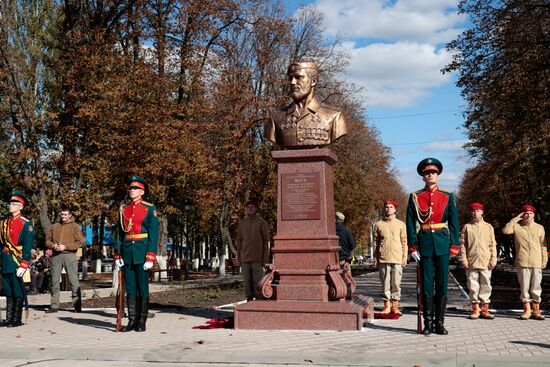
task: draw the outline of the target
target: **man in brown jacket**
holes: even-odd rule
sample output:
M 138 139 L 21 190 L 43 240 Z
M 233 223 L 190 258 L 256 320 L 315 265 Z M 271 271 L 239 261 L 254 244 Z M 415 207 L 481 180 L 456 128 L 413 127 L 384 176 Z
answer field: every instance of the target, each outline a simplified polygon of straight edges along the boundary
M 253 200 L 249 200 L 245 206 L 246 216 L 239 221 L 237 233 L 236 243 L 238 254 L 238 260 L 242 267 L 247 301 L 251 301 L 255 298 L 259 299 L 259 294 L 257 287 L 263 275 L 263 266 L 268 262 L 269 248 L 269 235 L 267 222 L 257 214 L 258 208 L 257 202 Z
M 519 318 L 526 320 L 532 317 L 537 320 L 544 320 L 544 316 L 540 313 L 542 269 L 546 267 L 548 259 L 547 246 L 544 227 L 534 222 L 534 214 L 536 210 L 531 204 L 522 205 L 522 212 L 507 223 L 503 230 L 503 234 L 514 235 L 514 239 L 516 254 L 516 259 L 515 263 L 520 287 L 520 298 L 524 306 L 524 311 Z
M 76 255 L 77 250 L 82 247 L 84 240 L 83 234 L 79 226 L 75 221 L 73 215 L 68 207 L 62 207 L 60 213 L 60 223 L 55 223 L 46 236 L 46 247 L 53 250 L 51 270 L 52 282 L 52 287 L 51 308 L 45 312 L 52 313 L 57 312 L 59 307 L 60 289 L 60 280 L 63 267 L 65 268 L 71 288 L 72 294 L 72 298 L 75 312 L 81 312 L 81 297 L 78 276 L 78 267 Z
M 406 226 L 404 222 L 396 219 L 396 215 L 397 203 L 388 199 L 384 204 L 384 209 L 385 215 L 383 220 L 376 223 L 374 231 L 374 239 L 376 248 L 375 253 L 375 261 L 379 271 L 380 280 L 383 286 L 384 304 L 384 308 L 381 313 L 384 314 L 401 314 L 398 305 L 401 294 L 401 283 L 403 268 L 407 263 L 407 256 L 408 252 Z
M 484 206 L 480 203 L 472 203 L 470 206 L 471 221 L 463 227 L 460 238 L 461 248 L 460 253 L 462 265 L 466 271 L 470 300 L 472 304 L 472 312 L 469 317 L 472 319 L 482 318 L 489 319 L 493 319 L 494 317 L 489 310 L 491 290 L 491 273 L 497 263 L 496 244 L 493 227 L 483 219 L 483 214 Z

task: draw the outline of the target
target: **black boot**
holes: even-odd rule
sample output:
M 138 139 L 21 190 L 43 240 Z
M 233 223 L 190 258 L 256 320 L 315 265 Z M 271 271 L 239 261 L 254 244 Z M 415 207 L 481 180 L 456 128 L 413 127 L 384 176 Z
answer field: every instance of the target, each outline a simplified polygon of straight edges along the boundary
M 13 321 L 14 318 L 15 302 L 13 297 L 6 297 L 6 319 L 0 322 L 0 327 L 6 326 L 10 325 Z
M 149 297 L 140 297 L 141 302 L 140 303 L 140 308 L 138 320 L 136 327 L 136 332 L 142 332 L 146 331 L 146 323 L 148 315 L 149 301 Z
M 15 304 L 14 311 L 13 321 L 9 324 L 8 323 L 7 327 L 18 327 L 23 325 L 22 321 L 23 301 L 24 301 L 23 297 L 16 297 L 14 301 Z
M 81 307 L 82 305 L 81 290 L 82 289 L 78 288 L 76 298 L 73 303 L 75 313 L 81 313 L 82 309 Z
M 128 313 L 128 323 L 126 327 L 122 329 L 122 332 L 126 332 L 135 330 L 137 321 L 137 298 L 135 297 L 127 297 Z
M 443 297 L 436 299 L 435 312 L 435 322 L 434 331 L 436 334 L 443 335 L 447 335 L 448 333 L 444 326 L 444 317 L 446 308 L 447 298 L 448 297 Z
M 424 323 L 424 327 L 422 331 L 422 334 L 427 336 L 431 334 L 433 325 L 433 297 L 423 295 L 422 298 L 423 313 Z

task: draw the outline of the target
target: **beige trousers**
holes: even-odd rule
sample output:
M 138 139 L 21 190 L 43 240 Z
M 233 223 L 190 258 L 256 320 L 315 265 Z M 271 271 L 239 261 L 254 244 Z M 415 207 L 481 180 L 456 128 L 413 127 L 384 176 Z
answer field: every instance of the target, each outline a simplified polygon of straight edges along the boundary
M 486 304 L 490 303 L 490 297 L 492 289 L 491 284 L 491 275 L 492 271 L 487 269 L 472 269 L 470 270 L 466 270 L 467 280 L 467 286 L 469 290 L 469 295 L 471 303 L 479 303 Z
M 263 276 L 263 267 L 261 263 L 251 262 L 245 262 L 241 264 L 243 273 L 244 284 L 245 288 L 245 293 L 247 298 L 253 298 L 261 299 L 260 294 L 258 290 L 258 285 L 261 280 Z
M 403 268 L 401 264 L 381 263 L 379 267 L 379 275 L 383 290 L 383 299 L 387 301 L 388 300 L 400 300 L 401 292 L 401 287 L 402 274 Z
M 541 302 L 541 296 L 542 290 L 541 286 L 542 276 L 542 269 L 538 268 L 522 267 L 517 267 L 517 271 L 518 279 L 520 287 L 520 300 L 525 303 L 533 301 L 539 303 Z

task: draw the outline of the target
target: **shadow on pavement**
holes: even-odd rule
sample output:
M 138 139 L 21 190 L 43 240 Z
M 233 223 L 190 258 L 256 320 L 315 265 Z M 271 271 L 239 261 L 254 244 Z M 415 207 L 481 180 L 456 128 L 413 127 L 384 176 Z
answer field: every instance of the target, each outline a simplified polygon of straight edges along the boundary
M 364 328 L 382 330 L 388 331 L 395 332 L 410 334 L 417 334 L 416 329 L 412 329 L 399 327 L 394 327 L 383 325 L 379 325 L 374 323 L 364 324 Z
M 64 321 L 69 323 L 92 327 L 100 329 L 110 330 L 116 333 L 115 326 L 112 322 L 108 322 L 99 320 L 83 318 L 79 317 L 59 317 L 59 321 Z
M 550 344 L 541 343 L 525 341 L 510 341 L 511 343 L 516 344 L 526 345 L 535 346 L 543 348 L 549 348 L 550 350 Z

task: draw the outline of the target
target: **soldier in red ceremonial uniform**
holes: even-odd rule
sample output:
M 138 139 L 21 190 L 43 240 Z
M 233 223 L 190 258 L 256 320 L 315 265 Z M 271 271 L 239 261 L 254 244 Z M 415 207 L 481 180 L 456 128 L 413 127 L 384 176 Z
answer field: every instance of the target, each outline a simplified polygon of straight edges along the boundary
M 6 310 L 7 318 L 0 322 L 0 326 L 17 327 L 22 325 L 22 314 L 24 298 L 24 284 L 22 278 L 29 266 L 31 259 L 31 250 L 33 245 L 34 237 L 32 222 L 28 219 L 22 216 L 22 210 L 29 203 L 24 195 L 18 191 L 14 191 L 9 196 L 9 210 L 11 217 L 0 221 L 0 243 L 2 247 L 2 287 L 7 303 Z
M 153 266 L 156 256 L 158 244 L 158 236 L 159 226 L 156 209 L 154 205 L 143 200 L 142 197 L 147 190 L 147 182 L 139 176 L 132 176 L 129 181 L 129 196 L 131 200 L 128 204 L 120 207 L 118 230 L 118 238 L 115 244 L 115 257 L 116 265 L 123 270 L 125 284 L 127 295 L 128 315 L 129 323 L 122 331 L 136 331 L 141 332 L 146 330 L 146 322 L 148 313 L 149 297 L 149 271 Z
M 449 334 L 444 326 L 444 317 L 447 299 L 448 275 L 449 257 L 458 255 L 460 247 L 457 210 L 453 194 L 438 187 L 437 183 L 443 167 L 440 161 L 434 158 L 426 158 L 417 165 L 417 173 L 422 176 L 425 186 L 422 190 L 416 191 L 410 195 L 407 211 L 407 234 L 409 250 L 415 258 L 421 257 L 419 262 L 422 284 L 422 297 L 424 324 L 423 334 L 428 335 L 433 332 L 444 335 Z

